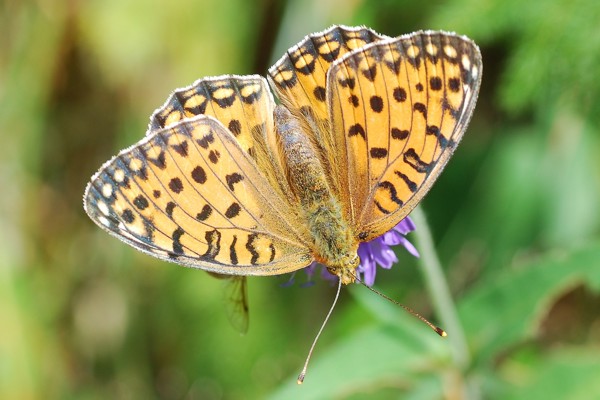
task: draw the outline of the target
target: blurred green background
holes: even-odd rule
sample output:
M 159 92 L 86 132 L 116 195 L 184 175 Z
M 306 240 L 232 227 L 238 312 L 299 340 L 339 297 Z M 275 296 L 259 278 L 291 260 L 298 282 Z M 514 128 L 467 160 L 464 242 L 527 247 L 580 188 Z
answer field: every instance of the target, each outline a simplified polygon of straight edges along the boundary
M 178 0 L 169 2 L 97 0 L 63 2 L 4 0 L 0 5 L 0 331 L 0 399 L 130 398 L 134 399 L 361 398 L 454 399 L 600 399 L 600 101 L 600 3 L 595 0 L 453 0 L 449 1 L 349 0 Z M 182 268 L 147 257 L 102 232 L 85 215 L 81 204 L 85 184 L 102 162 L 143 136 L 150 113 L 175 89 L 206 75 L 262 73 L 288 48 L 308 34 L 333 24 L 366 25 L 390 37 L 419 29 L 444 29 L 468 35 L 480 45 L 484 62 L 483 82 L 475 115 L 463 142 L 423 205 L 454 303 L 444 305 L 458 314 L 459 326 L 443 340 L 415 319 L 361 287 L 347 288 L 319 344 L 303 387 L 294 382 L 310 344 L 332 300 L 335 290 L 324 282 L 305 288 L 303 274 L 296 275 L 297 285 L 280 287 L 289 277 L 250 278 L 250 332 L 243 337 L 230 327 L 223 307 L 221 282 L 200 271 Z M 376 287 L 442 325 L 443 321 L 420 263 L 399 248 L 399 263 L 390 271 L 379 271 Z M 413 234 L 411 238 L 423 252 L 421 239 Z

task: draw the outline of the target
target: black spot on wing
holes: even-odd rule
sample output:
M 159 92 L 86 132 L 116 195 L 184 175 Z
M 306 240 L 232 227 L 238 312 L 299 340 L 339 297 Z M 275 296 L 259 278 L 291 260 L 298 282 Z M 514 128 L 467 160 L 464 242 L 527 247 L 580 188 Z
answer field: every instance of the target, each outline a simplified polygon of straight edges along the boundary
M 396 87 L 393 91 L 393 95 L 394 99 L 398 102 L 402 102 L 406 101 L 407 97 L 407 94 L 405 89 L 400 87 Z
M 233 174 L 226 175 L 226 182 L 230 190 L 233 191 L 234 189 L 234 184 L 241 182 L 243 180 L 243 176 L 241 174 L 237 173 L 231 173 Z
M 318 100 L 322 102 L 324 102 L 326 98 L 326 90 L 325 88 L 321 86 L 316 86 L 313 92 L 313 93 L 315 97 Z
M 384 102 L 383 104 L 383 99 L 379 96 L 373 95 L 370 99 L 370 106 L 373 111 L 377 113 L 379 113 L 383 110 Z
M 143 223 L 145 231 L 145 235 L 141 238 L 148 243 L 152 243 L 154 235 L 155 227 L 151 221 L 145 218 L 143 218 Z
M 338 80 L 339 84 L 343 87 L 347 87 L 351 89 L 354 89 L 356 84 L 356 82 L 355 78 L 343 78 L 345 79 L 340 79 Z
M 233 235 L 233 239 L 231 244 L 230 247 L 230 261 L 232 265 L 237 265 L 239 261 L 238 260 L 237 252 L 235 246 L 237 242 L 237 236 L 235 235 Z
M 197 142 L 202 148 L 207 149 L 208 149 L 209 145 L 214 142 L 214 137 L 212 132 L 208 134 L 207 134 L 203 137 L 201 139 L 197 139 Z
M 413 105 L 414 110 L 421 113 L 426 120 L 427 118 L 427 110 L 426 106 L 423 103 L 417 102 Z
M 135 219 L 135 215 L 133 213 L 131 209 L 126 209 L 122 212 L 121 216 L 124 221 L 129 224 L 133 223 Z
M 220 155 L 219 151 L 215 150 L 211 150 L 208 157 L 210 161 L 214 164 L 216 164 L 218 161 L 220 157 Z
M 394 127 L 394 128 L 391 129 L 391 135 L 393 139 L 399 140 L 403 140 L 407 138 L 409 136 L 410 132 L 407 130 L 403 130 Z
M 173 247 L 173 252 L 178 255 L 183 254 L 183 247 L 180 241 L 181 237 L 185 234 L 185 231 L 180 227 L 179 227 L 175 229 L 176 230 L 172 233 Z
M 473 75 L 471 70 L 462 69 L 461 75 L 462 77 L 463 82 L 468 85 L 470 85 L 474 82 L 475 78 Z
M 163 170 L 166 168 L 166 161 L 165 152 L 163 149 L 156 158 L 149 158 L 147 159 L 160 169 Z
M 411 180 L 410 179 L 408 176 L 398 171 L 394 171 L 396 175 L 402 179 L 406 184 L 410 191 L 414 193 L 417 189 L 417 184 Z
M 357 123 L 349 127 L 348 133 L 348 137 L 352 137 L 358 135 L 359 135 L 364 139 L 366 140 L 366 133 L 364 129 L 361 124 Z
M 397 196 L 397 191 L 395 187 L 391 182 L 387 181 L 383 181 L 378 184 L 378 188 L 380 188 L 388 192 L 389 198 L 400 207 L 404 204 Z M 388 210 L 383 207 L 378 201 L 374 201 L 376 206 L 382 213 L 386 214 L 390 214 L 393 210 Z
M 448 86 L 451 92 L 458 92 L 460 89 L 460 79 L 458 78 L 449 78 L 448 81 Z
M 443 99 L 442 104 L 442 108 L 444 111 L 448 111 L 448 112 L 453 119 L 457 121 L 460 116 L 460 112 L 449 103 L 447 99 Z
M 171 146 L 177 153 L 183 157 L 187 157 L 188 155 L 188 142 L 186 141 L 184 141 L 179 144 L 173 145 Z
M 204 257 L 215 258 L 218 254 L 220 250 L 220 246 L 221 234 L 218 230 L 214 229 L 214 230 L 206 232 L 205 237 L 208 247 L 207 251 L 203 255 Z
M 430 86 L 431 90 L 436 91 L 438 91 L 442 89 L 442 80 L 441 78 L 437 76 L 434 76 L 430 78 Z
M 196 217 L 199 221 L 203 221 L 207 220 L 212 213 L 212 208 L 207 204 L 205 205 L 204 205 L 200 213 L 197 214 Z
M 165 209 L 166 214 L 171 218 L 172 218 L 173 212 L 176 206 L 175 202 L 169 201 Z
M 143 181 L 147 181 L 149 176 L 148 175 L 147 167 L 144 164 L 139 170 L 135 172 L 136 176 L 137 176 Z
M 373 158 L 378 159 L 382 159 L 386 157 L 388 153 L 387 149 L 383 148 L 380 148 L 374 147 L 370 149 L 370 156 Z
M 439 143 L 442 148 L 446 148 L 448 144 L 448 140 L 441 134 L 439 127 L 438 127 L 434 125 L 428 125 L 426 129 L 426 134 L 435 136 L 437 138 Z
M 138 209 L 142 210 L 146 209 L 149 205 L 149 203 L 147 199 L 142 195 L 138 195 L 133 201 L 133 203 Z
M 248 239 L 246 244 L 245 246 L 252 256 L 250 262 L 253 265 L 257 265 L 260 255 L 257 251 L 255 247 L 254 241 L 258 238 L 258 234 L 254 233 L 249 235 L 248 234 Z
M 272 242 L 269 246 L 270 251 L 271 253 L 269 258 L 269 262 L 272 262 L 274 260 L 276 253 L 275 247 L 274 246 Z
M 236 202 L 233 202 L 228 208 L 225 213 L 225 216 L 230 219 L 235 217 L 238 216 L 241 210 L 241 209 L 240 205 Z
M 366 69 L 361 69 L 361 71 L 364 77 L 371 82 L 374 82 L 377 72 L 377 64 L 375 64 L 370 67 Z
M 428 173 L 431 169 L 431 164 L 422 161 L 414 149 L 410 147 L 404 154 L 403 158 L 404 162 L 411 166 L 415 170 L 420 173 Z
M 183 192 L 183 184 L 180 178 L 176 177 L 171 179 L 168 185 L 171 190 L 172 191 L 177 194 L 179 194 L 182 190 Z
M 191 175 L 192 179 L 196 182 L 200 184 L 204 184 L 207 180 L 207 176 L 205 171 L 201 166 L 197 166 L 192 170 Z
M 228 126 L 229 130 L 236 136 L 239 136 L 241 132 L 241 128 L 242 129 L 240 121 L 236 119 L 232 119 L 229 123 Z
M 128 176 L 124 176 L 123 181 L 118 183 L 120 187 L 122 187 L 126 189 L 131 189 L 130 184 L 130 180 Z

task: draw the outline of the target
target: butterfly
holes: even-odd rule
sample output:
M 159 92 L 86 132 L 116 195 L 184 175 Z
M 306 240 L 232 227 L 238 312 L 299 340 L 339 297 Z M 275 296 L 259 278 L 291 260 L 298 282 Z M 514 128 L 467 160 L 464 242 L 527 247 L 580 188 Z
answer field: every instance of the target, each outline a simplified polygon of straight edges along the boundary
M 176 90 L 152 116 L 145 137 L 104 164 L 91 179 L 84 194 L 84 208 L 93 221 L 113 236 L 149 255 L 185 266 L 202 269 L 220 277 L 232 276 L 233 288 L 229 293 L 234 323 L 243 332 L 247 327 L 246 275 L 281 275 L 301 269 L 317 260 L 345 284 L 354 283 L 358 264 L 357 246 L 385 234 L 410 213 L 432 186 L 459 143 L 473 113 L 481 81 L 482 63 L 479 48 L 468 38 L 449 32 L 423 31 L 391 38 L 364 27 L 334 26 L 322 32 L 312 34 L 288 50 L 268 71 L 268 80 L 281 104 L 277 106 L 266 79 L 257 75 L 242 76 L 228 75 L 200 79 L 190 86 Z

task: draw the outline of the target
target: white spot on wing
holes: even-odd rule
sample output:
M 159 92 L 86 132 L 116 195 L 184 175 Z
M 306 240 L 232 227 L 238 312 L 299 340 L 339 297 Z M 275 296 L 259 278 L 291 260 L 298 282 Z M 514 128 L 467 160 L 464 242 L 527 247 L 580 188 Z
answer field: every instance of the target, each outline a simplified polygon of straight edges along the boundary
M 104 196 L 104 197 L 108 198 L 112 195 L 113 191 L 112 185 L 108 183 L 105 183 L 102 188 L 102 193 Z
M 462 57 L 462 64 L 465 70 L 469 70 L 471 65 L 471 62 L 469 56 L 466 54 L 465 53 Z
M 107 205 L 102 201 L 98 201 L 97 204 L 98 209 L 102 212 L 101 213 L 108 217 L 109 214 L 109 209 Z
M 444 46 L 444 52 L 447 56 L 451 58 L 455 58 L 457 55 L 456 49 L 452 46 L 451 45 L 448 45 Z
M 118 169 L 114 172 L 114 176 L 113 176 L 115 181 L 120 183 L 124 181 L 124 179 L 125 175 L 123 170 L 122 169 Z

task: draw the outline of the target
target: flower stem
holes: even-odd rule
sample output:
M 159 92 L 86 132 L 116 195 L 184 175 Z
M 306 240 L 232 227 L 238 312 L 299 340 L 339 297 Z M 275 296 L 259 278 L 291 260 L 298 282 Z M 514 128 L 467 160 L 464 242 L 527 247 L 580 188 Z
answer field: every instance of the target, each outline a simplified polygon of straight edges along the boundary
M 457 312 L 438 257 L 433 242 L 432 235 L 421 207 L 417 207 L 412 212 L 410 216 L 417 227 L 415 234 L 416 243 L 420 254 L 419 262 L 422 268 L 423 274 L 429 294 L 432 300 L 435 311 L 444 328 L 448 333 L 448 339 L 451 343 L 452 353 L 455 365 L 462 370 L 466 369 L 471 361 L 464 331 L 458 317 Z

